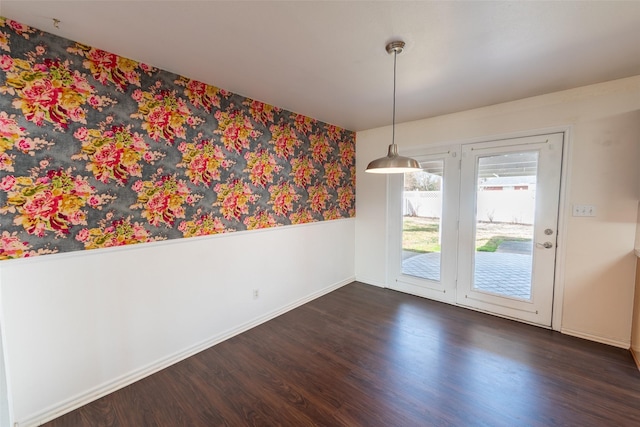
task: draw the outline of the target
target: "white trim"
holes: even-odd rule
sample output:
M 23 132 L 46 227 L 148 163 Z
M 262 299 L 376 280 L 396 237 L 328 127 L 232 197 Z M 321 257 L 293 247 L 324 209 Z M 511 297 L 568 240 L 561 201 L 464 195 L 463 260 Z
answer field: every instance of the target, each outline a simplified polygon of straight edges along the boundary
M 356 276 L 355 281 L 369 285 L 378 287 L 383 288 L 387 288 L 386 283 L 378 281 L 379 280 L 372 279 L 365 277 L 357 277 Z
M 385 241 L 384 245 L 385 251 L 385 260 L 388 260 L 384 264 L 384 277 L 385 283 L 384 287 L 389 289 L 391 281 L 389 264 L 390 244 L 389 227 L 390 221 L 389 216 L 389 212 L 391 208 L 390 203 L 390 176 L 386 174 L 385 179 L 385 224 L 383 232 L 385 233 Z
M 630 340 L 622 340 L 612 339 L 591 334 L 579 331 L 564 328 L 560 330 L 561 333 L 579 338 L 582 338 L 587 340 L 601 343 L 625 349 L 630 349 Z
M 557 227 L 555 273 L 551 328 L 556 331 L 560 331 L 562 327 L 562 318 L 564 298 L 564 284 L 566 252 L 567 232 L 569 216 L 571 212 L 571 208 L 568 195 L 569 194 L 571 162 L 571 151 L 573 146 L 572 137 L 572 126 L 568 126 L 559 131 L 564 134 L 563 143 L 563 151 L 560 182 L 559 207 Z
M 317 291 L 295 301 L 224 332 L 215 335 L 201 342 L 135 370 L 129 373 L 114 379 L 92 389 L 72 397 L 58 404 L 50 406 L 27 418 L 19 421 L 21 427 L 37 426 L 47 422 L 144 378 L 224 341 L 283 314 L 346 285 L 354 281 L 356 277 L 351 277 Z M 16 420 L 13 425 L 19 425 Z
M 72 251 L 43 255 L 32 257 L 4 260 L 0 261 L 0 271 L 3 266 L 11 264 L 43 262 L 56 261 L 65 258 L 72 257 L 102 255 L 111 252 L 115 252 L 137 250 L 160 246 L 183 244 L 197 241 L 219 239 L 245 235 L 249 233 L 267 233 L 292 228 L 321 226 L 334 221 L 355 221 L 355 217 L 341 219 L 317 221 L 306 223 L 285 225 L 252 230 L 243 230 L 209 235 L 184 238 L 175 238 L 166 240 L 133 244 L 104 248 Z
M 1 397 L 0 399 L 6 399 L 7 411 L 7 418 L 9 421 L 9 425 L 13 425 L 13 400 L 11 390 L 11 379 L 9 370 L 7 369 L 8 363 L 8 353 L 5 341 L 4 324 L 4 314 L 2 310 L 0 310 L 0 338 L 2 351 L 0 354 L 0 363 L 2 366 L 0 367 L 3 371 L 6 390 L 6 395 Z M 2 305 L 2 294 L 1 290 L 2 288 L 0 285 L 0 308 Z M 0 426 L 2 422 L 2 418 L 0 416 Z M 3 402 L 0 402 L 0 406 L 2 406 Z M 0 283 L 2 279 L 0 274 Z

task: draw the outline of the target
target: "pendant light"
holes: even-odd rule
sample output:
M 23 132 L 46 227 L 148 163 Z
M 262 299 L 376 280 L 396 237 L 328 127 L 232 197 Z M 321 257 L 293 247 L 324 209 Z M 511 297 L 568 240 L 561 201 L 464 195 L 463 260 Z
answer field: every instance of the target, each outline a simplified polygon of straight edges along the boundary
M 386 52 L 394 55 L 394 72 L 393 95 L 393 109 L 392 132 L 392 142 L 389 146 L 387 156 L 374 160 L 366 167 L 366 172 L 384 174 L 412 172 L 417 171 L 422 169 L 417 161 L 413 159 L 399 155 L 397 149 L 395 142 L 396 84 L 396 63 L 397 55 L 402 52 L 405 45 L 404 41 L 394 41 L 386 45 Z

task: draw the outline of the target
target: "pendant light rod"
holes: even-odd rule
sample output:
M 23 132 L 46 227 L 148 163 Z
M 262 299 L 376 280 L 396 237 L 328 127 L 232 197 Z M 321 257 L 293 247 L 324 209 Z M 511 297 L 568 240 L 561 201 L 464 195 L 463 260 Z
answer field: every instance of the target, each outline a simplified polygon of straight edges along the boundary
M 396 91 L 397 69 L 397 55 L 402 52 L 405 45 L 404 41 L 394 41 L 386 45 L 386 50 L 389 54 L 393 53 L 394 58 L 393 79 L 393 98 L 392 129 L 392 145 L 395 145 L 395 133 L 396 111 Z
M 419 163 L 415 160 L 410 158 L 398 155 L 397 146 L 395 142 L 396 103 L 396 86 L 397 64 L 397 55 L 403 51 L 405 44 L 402 40 L 393 41 L 386 45 L 386 52 L 394 55 L 393 84 L 393 103 L 392 126 L 392 141 L 388 148 L 388 152 L 387 156 L 370 162 L 365 172 L 382 174 L 395 173 L 403 173 L 421 170 Z
M 393 102 L 392 125 L 392 144 L 395 145 L 395 133 L 396 111 L 396 70 L 397 58 L 398 50 L 393 48 L 394 59 L 393 84 Z

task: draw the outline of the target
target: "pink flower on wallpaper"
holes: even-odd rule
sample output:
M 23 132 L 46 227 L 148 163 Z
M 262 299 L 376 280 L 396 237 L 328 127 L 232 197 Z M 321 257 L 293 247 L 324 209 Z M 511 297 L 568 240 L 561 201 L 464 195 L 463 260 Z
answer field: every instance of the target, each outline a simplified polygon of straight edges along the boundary
M 193 205 L 203 197 L 197 194 L 192 194 L 184 180 L 178 179 L 176 175 L 160 175 L 161 169 L 159 172 L 153 175 L 150 180 L 140 181 L 136 182 L 133 187 L 137 194 L 137 202 L 131 206 L 131 209 L 141 209 L 143 218 L 147 220 L 149 224 L 157 227 L 163 224 L 169 227 L 173 226 L 177 218 L 185 218 L 185 205 Z
M 0 111 L 0 155 L 3 161 L 0 165 L 0 169 L 11 172 L 15 170 L 13 166 L 15 156 L 4 153 L 11 150 L 16 150 L 21 152 L 30 156 L 34 156 L 37 151 L 54 144 L 39 138 L 29 138 L 25 128 L 18 125 L 17 120 L 15 115 L 8 115 L 5 111 Z
M 165 240 L 165 238 L 160 236 L 152 236 L 150 231 L 145 228 L 141 223 L 132 221 L 130 217 L 113 220 L 106 218 L 100 221 L 97 227 L 89 229 L 85 228 L 79 231 L 76 235 L 75 239 L 83 243 L 86 249 L 91 249 L 120 246 L 154 241 Z
M 326 184 L 331 187 L 334 188 L 340 185 L 341 180 L 345 174 L 342 169 L 342 165 L 336 161 L 333 162 L 329 162 L 324 165 L 325 173 L 324 175 Z
M 43 63 L 35 63 L 31 61 L 21 61 L 6 72 L 6 85 L 0 88 L 11 95 L 18 95 L 12 102 L 13 107 L 21 110 L 25 118 L 39 126 L 50 123 L 58 130 L 65 130 L 70 122 L 86 123 L 86 113 L 82 106 L 88 103 L 88 99 L 93 96 L 91 106 L 100 111 L 105 106 L 114 102 L 111 98 L 94 95 L 94 88 L 87 82 L 86 77 L 76 70 L 71 70 L 69 61 L 45 59 Z
M 297 211 L 290 214 L 289 218 L 292 224 L 301 224 L 308 223 L 316 221 L 315 220 L 312 213 L 308 209 L 302 208 Z
M 221 170 L 227 169 L 236 162 L 225 158 L 221 148 L 211 140 L 201 140 L 200 142 L 186 143 L 182 143 L 178 146 L 178 150 L 182 153 L 182 161 L 175 166 L 187 169 L 186 174 L 192 183 L 196 185 L 202 184 L 208 187 L 215 181 L 220 180 Z
M 293 203 L 300 199 L 301 195 L 297 194 L 295 189 L 289 182 L 282 182 L 281 184 L 275 185 L 269 187 L 270 199 L 268 203 L 272 208 L 275 214 L 285 216 L 293 210 Z
M 309 200 L 310 209 L 315 212 L 321 212 L 324 210 L 329 199 L 329 194 L 327 189 L 323 184 L 318 184 L 308 188 Z
M 13 58 L 7 55 L 3 55 L 1 56 L 0 57 L 0 69 L 4 71 L 9 71 L 14 67 L 14 63 Z
M 341 218 L 341 216 L 340 212 L 337 208 L 333 206 L 323 212 L 323 218 L 326 220 L 332 220 Z
M 254 129 L 253 125 L 249 117 L 244 115 L 240 110 L 235 109 L 233 105 L 225 112 L 219 110 L 213 115 L 218 121 L 218 128 L 213 132 L 221 135 L 221 139 L 227 150 L 233 152 L 239 153 L 244 149 L 249 148 L 251 140 L 258 138 L 262 134 Z
M 164 154 L 157 151 L 152 151 L 141 135 L 136 132 L 132 132 L 130 126 L 108 126 L 101 124 L 99 129 L 92 129 L 80 128 L 73 135 L 82 142 L 81 152 L 72 156 L 71 160 L 86 160 L 86 170 L 92 172 L 97 180 L 104 183 L 108 183 L 112 180 L 121 186 L 125 185 L 131 176 L 142 177 L 142 160 L 150 164 L 162 158 Z
M 210 114 L 214 107 L 220 108 L 221 97 L 225 97 L 228 96 L 228 92 L 222 91 L 218 88 L 196 80 L 188 79 L 184 77 L 179 77 L 174 83 L 185 88 L 184 93 L 194 107 L 203 109 Z
M 246 162 L 246 167 L 243 172 L 249 172 L 249 178 L 253 185 L 264 188 L 267 184 L 273 182 L 274 174 L 280 172 L 282 166 L 278 165 L 274 156 L 266 150 L 259 148 L 259 150 L 248 152 L 244 155 Z
M 202 210 L 198 210 L 191 221 L 183 221 L 179 224 L 178 229 L 183 235 L 186 238 L 190 237 L 203 236 L 233 231 L 233 229 L 226 229 L 220 218 L 215 217 L 212 213 L 206 214 L 202 214 Z
M 123 92 L 130 85 L 140 86 L 140 74 L 137 69 L 149 74 L 154 70 L 147 67 L 142 67 L 138 62 L 98 49 L 77 43 L 72 47 L 67 48 L 67 52 L 85 57 L 85 59 L 82 63 L 85 69 L 89 70 L 93 78 L 100 82 L 101 84 L 106 85 L 110 82 L 115 85 L 116 90 Z
M 15 185 L 17 181 L 15 177 L 12 175 L 8 175 L 3 177 L 0 181 L 0 189 L 6 192 L 12 190 Z
M 28 242 L 22 242 L 16 232 L 10 233 L 4 230 L 0 236 L 0 260 L 23 258 L 54 253 L 58 251 L 44 249 L 32 250 Z
M 230 220 L 232 219 L 239 220 L 242 215 L 246 215 L 249 211 L 250 204 L 254 203 L 258 200 L 259 196 L 253 193 L 247 183 L 240 180 L 231 178 L 228 182 L 215 184 L 214 190 L 217 194 L 217 199 L 213 206 L 220 206 L 220 211 L 224 218 Z
M 328 137 L 334 141 L 338 141 L 341 139 L 342 135 L 342 130 L 340 127 L 333 125 L 329 124 L 325 124 L 325 131 Z
M 311 150 L 311 155 L 314 161 L 318 163 L 323 163 L 327 160 L 330 153 L 334 151 L 334 147 L 330 143 L 327 138 L 323 135 L 312 135 L 309 137 Z
M 355 194 L 352 186 L 344 186 L 337 189 L 338 199 L 338 204 L 340 208 L 347 211 L 353 207 L 355 200 Z
M 314 167 L 312 160 L 305 156 L 300 157 L 291 159 L 291 171 L 290 176 L 292 176 L 295 184 L 300 187 L 306 187 L 311 183 L 312 179 L 319 172 Z
M 163 138 L 168 144 L 172 144 L 176 138 L 184 138 L 186 134 L 185 124 L 194 128 L 204 122 L 201 118 L 193 116 L 191 112 L 183 99 L 178 97 L 175 90 L 160 90 L 161 82 L 159 81 L 147 91 L 138 90 L 134 91 L 132 97 L 138 104 L 138 112 L 130 115 L 131 118 L 139 119 L 143 121 L 142 128 L 147 131 L 150 138 L 157 142 Z
M 254 121 L 263 125 L 274 122 L 274 113 L 281 111 L 277 107 L 254 100 L 248 99 L 242 103 L 249 108 L 249 113 Z
M 274 227 L 278 225 L 274 217 L 269 213 L 265 211 L 259 211 L 254 215 L 250 216 L 244 219 L 243 223 L 245 224 L 248 230 L 267 228 Z
M 3 27 L 6 25 L 18 34 L 23 36 L 25 39 L 29 39 L 29 34 L 32 34 L 36 32 L 36 30 L 26 25 L 10 19 L 0 17 L 0 26 Z
M 306 135 L 312 130 L 313 126 L 317 121 L 309 117 L 296 113 L 292 113 L 290 117 L 293 121 L 293 127 L 301 134 Z
M 268 128 L 272 134 L 270 144 L 272 144 L 277 155 L 282 158 L 288 159 L 294 155 L 296 148 L 300 146 L 302 142 L 300 141 L 293 128 L 285 125 L 273 125 Z
M 59 238 L 68 233 L 71 226 L 86 223 L 86 212 L 82 208 L 89 206 L 95 209 L 101 209 L 103 205 L 113 200 L 112 196 L 96 194 L 94 188 L 88 183 L 86 178 L 79 175 L 72 175 L 72 169 L 66 169 L 42 171 L 34 168 L 31 175 L 16 178 L 16 182 L 11 187 L 4 191 L 8 193 L 6 205 L 0 209 L 0 214 L 15 214 L 13 223 L 23 227 L 28 233 L 43 237 L 48 230 L 54 232 Z M 46 175 L 38 176 L 43 171 Z
M 345 141 L 340 141 L 338 145 L 339 147 L 339 155 L 341 163 L 346 167 L 347 167 L 355 163 L 355 140 L 347 140 Z

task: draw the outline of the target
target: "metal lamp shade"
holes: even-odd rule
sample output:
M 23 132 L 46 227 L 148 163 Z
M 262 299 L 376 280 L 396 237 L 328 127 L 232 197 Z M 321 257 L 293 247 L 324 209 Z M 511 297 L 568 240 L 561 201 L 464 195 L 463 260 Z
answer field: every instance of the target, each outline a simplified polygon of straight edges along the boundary
M 397 153 L 397 144 L 390 144 L 388 151 L 388 156 L 374 160 L 367 165 L 366 172 L 371 173 L 386 174 L 411 172 L 421 170 L 420 164 L 414 159 L 402 156 Z

